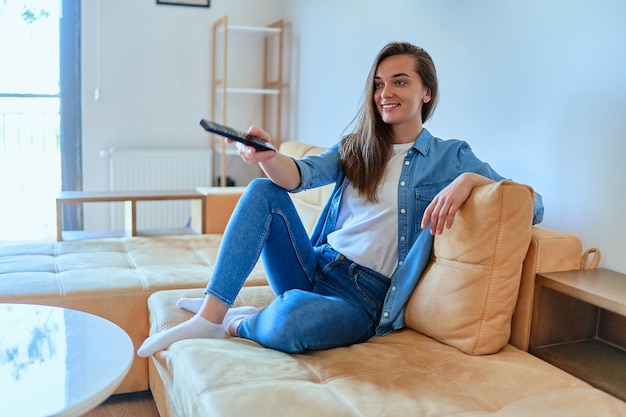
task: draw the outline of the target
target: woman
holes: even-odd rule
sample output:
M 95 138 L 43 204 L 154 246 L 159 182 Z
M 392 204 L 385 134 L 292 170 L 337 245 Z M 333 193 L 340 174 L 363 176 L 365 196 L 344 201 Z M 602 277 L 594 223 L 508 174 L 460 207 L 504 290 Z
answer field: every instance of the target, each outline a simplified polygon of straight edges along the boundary
M 225 232 L 213 274 L 203 299 L 180 299 L 178 305 L 197 314 L 188 321 L 148 338 L 137 353 L 145 358 L 179 340 L 206 337 L 223 338 L 224 333 L 253 340 L 267 347 L 291 353 L 344 346 L 365 341 L 375 334 L 383 335 L 403 326 L 403 307 L 429 259 L 433 236 L 451 227 L 456 213 L 475 187 L 504 179 L 476 157 L 466 142 L 434 138 L 423 126 L 435 109 L 438 96 L 438 84 L 433 60 L 424 50 L 409 43 L 391 43 L 383 48 L 374 62 L 368 77 L 364 102 L 356 120 L 355 131 L 322 155 L 295 160 L 274 151 L 257 152 L 252 148 L 237 144 L 239 155 L 248 163 L 258 163 L 268 177 L 252 181 L 233 214 Z M 335 189 L 323 211 L 312 238 L 307 235 L 286 190 L 295 192 L 335 182 Z M 260 255 L 270 284 L 277 298 L 260 312 L 252 307 L 230 308 Z M 541 221 L 543 210 L 540 196 L 536 194 L 534 223 Z M 270 141 L 269 134 L 253 126 L 247 133 Z

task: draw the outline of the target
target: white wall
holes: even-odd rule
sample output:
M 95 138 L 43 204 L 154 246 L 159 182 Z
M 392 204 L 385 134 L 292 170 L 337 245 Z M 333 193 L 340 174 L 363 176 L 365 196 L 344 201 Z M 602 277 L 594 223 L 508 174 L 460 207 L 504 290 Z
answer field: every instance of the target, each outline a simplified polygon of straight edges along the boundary
M 437 137 L 467 139 L 478 156 L 504 175 L 533 186 L 543 195 L 546 211 L 543 225 L 579 234 L 585 248 L 599 247 L 603 254 L 602 266 L 626 273 L 626 163 L 622 162 L 626 149 L 626 27 L 626 3 L 621 0 L 564 0 L 547 2 L 543 0 L 384 0 L 300 0 L 296 1 L 214 0 L 210 9 L 157 6 L 151 1 L 100 0 L 100 48 L 101 98 L 97 102 L 92 99 L 96 84 L 95 0 L 83 1 L 83 56 L 85 189 L 106 189 L 106 166 L 98 154 L 101 148 L 124 145 L 159 146 L 207 146 L 206 136 L 196 126 L 198 116 L 209 112 L 210 25 L 225 13 L 238 23 L 259 25 L 284 17 L 290 25 L 291 65 L 287 138 L 325 145 L 336 142 L 355 114 L 371 62 L 380 48 L 391 40 L 408 40 L 424 47 L 432 54 L 439 72 L 441 94 L 439 108 L 427 128 Z M 89 221 L 101 221 L 96 214 Z
M 430 52 L 438 68 L 441 92 L 439 108 L 427 128 L 437 137 L 466 139 L 479 157 L 488 162 L 503 175 L 534 186 L 543 196 L 546 210 L 543 225 L 573 232 L 582 237 L 584 248 L 599 247 L 604 255 L 600 265 L 626 274 L 626 117 L 626 2 L 619 0 L 514 1 L 510 0 L 388 0 L 384 2 L 368 0 L 319 0 L 292 2 L 290 13 L 294 29 L 294 46 L 300 51 L 295 75 L 299 82 L 295 116 L 295 138 L 327 146 L 336 141 L 355 114 L 369 68 L 377 51 L 389 41 L 407 40 L 422 46 Z
M 155 0 L 82 0 L 83 147 L 84 190 L 108 190 L 108 159 L 100 157 L 100 150 L 114 147 L 199 148 L 210 148 L 209 137 L 198 125 L 198 118 L 210 116 L 211 47 L 213 22 L 227 14 L 231 23 L 241 25 L 265 25 L 284 17 L 284 0 L 212 0 L 210 8 L 158 5 Z M 85 204 L 86 229 L 105 230 L 109 227 L 109 204 Z M 260 62 L 254 62 L 257 55 L 251 53 L 249 65 L 262 67 Z M 96 89 L 100 92 L 98 100 L 93 96 Z

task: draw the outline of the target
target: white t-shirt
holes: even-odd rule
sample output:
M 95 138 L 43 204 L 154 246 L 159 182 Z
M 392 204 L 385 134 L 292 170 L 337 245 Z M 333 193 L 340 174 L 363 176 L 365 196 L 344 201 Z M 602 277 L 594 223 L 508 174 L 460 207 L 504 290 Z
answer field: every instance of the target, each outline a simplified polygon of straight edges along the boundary
M 328 235 L 328 241 L 333 248 L 354 262 L 365 267 L 372 269 L 388 277 L 392 276 L 397 266 L 398 212 L 398 204 L 397 197 L 399 180 L 405 155 L 414 143 L 394 144 L 393 153 L 388 163 L 385 175 L 378 191 L 379 199 L 376 203 L 368 202 L 360 198 L 357 191 L 350 184 L 344 191 L 338 215 L 336 230 Z

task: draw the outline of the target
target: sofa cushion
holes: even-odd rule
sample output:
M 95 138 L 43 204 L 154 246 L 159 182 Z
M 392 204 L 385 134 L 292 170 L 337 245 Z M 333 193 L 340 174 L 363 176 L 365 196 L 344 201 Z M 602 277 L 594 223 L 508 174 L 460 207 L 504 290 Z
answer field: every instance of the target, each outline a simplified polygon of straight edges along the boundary
M 290 194 L 296 208 L 304 226 L 309 234 L 311 235 L 318 220 L 323 206 L 329 198 L 333 188 L 333 184 L 322 187 L 318 187 L 297 193 Z M 327 148 L 303 144 L 299 142 L 288 141 L 281 143 L 280 151 L 285 154 L 296 159 L 302 158 L 306 156 L 315 156 L 324 152 Z
M 162 415 L 185 417 L 202 416 L 296 416 L 300 417 L 335 416 L 355 417 L 378 416 L 477 416 L 625 416 L 626 404 L 528 353 L 507 345 L 496 355 L 470 356 L 417 332 L 406 329 L 381 337 L 376 336 L 364 343 L 321 351 L 311 351 L 300 354 L 289 354 L 265 348 L 251 341 L 239 338 L 182 340 L 155 354 L 150 363 L 151 388 Z M 179 297 L 194 297 L 202 294 L 197 290 L 167 290 L 153 294 L 149 301 L 153 331 L 166 328 L 190 318 L 191 314 L 175 307 Z M 242 290 L 235 305 L 253 305 L 261 309 L 273 295 L 267 287 L 247 287 Z
M 432 259 L 406 306 L 405 315 L 406 326 L 469 354 L 478 355 L 495 353 L 504 347 L 510 337 L 511 319 L 517 298 L 523 261 L 527 252 L 532 234 L 533 190 L 527 186 L 506 181 L 475 188 L 468 200 L 458 211 L 452 228 L 435 237 Z
M 44 304 L 79 310 L 100 316 L 120 326 L 128 333 L 137 348 L 148 337 L 149 323 L 147 299 L 150 294 L 158 290 L 178 288 L 204 288 L 213 271 L 216 256 L 222 235 L 198 235 L 135 237 L 55 242 L 12 242 L 0 243 L 0 302 Z M 136 357 L 130 371 L 116 392 L 142 391 L 148 389 L 147 359 Z M 267 281 L 260 261 L 244 285 L 266 285 Z

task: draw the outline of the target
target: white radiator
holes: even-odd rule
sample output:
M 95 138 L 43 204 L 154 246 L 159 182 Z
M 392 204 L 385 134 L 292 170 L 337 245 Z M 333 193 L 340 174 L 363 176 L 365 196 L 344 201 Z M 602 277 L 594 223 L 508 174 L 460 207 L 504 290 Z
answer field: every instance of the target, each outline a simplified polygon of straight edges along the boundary
M 210 149 L 135 149 L 113 148 L 101 153 L 109 157 L 109 187 L 111 191 L 142 191 L 165 190 L 181 190 L 194 189 L 199 186 L 208 186 L 212 184 L 212 154 Z M 191 203 L 188 199 L 180 201 L 143 201 L 137 202 L 137 229 L 181 228 L 186 227 L 190 219 Z M 120 203 L 111 203 L 111 230 L 120 230 L 124 228 L 124 206 Z

